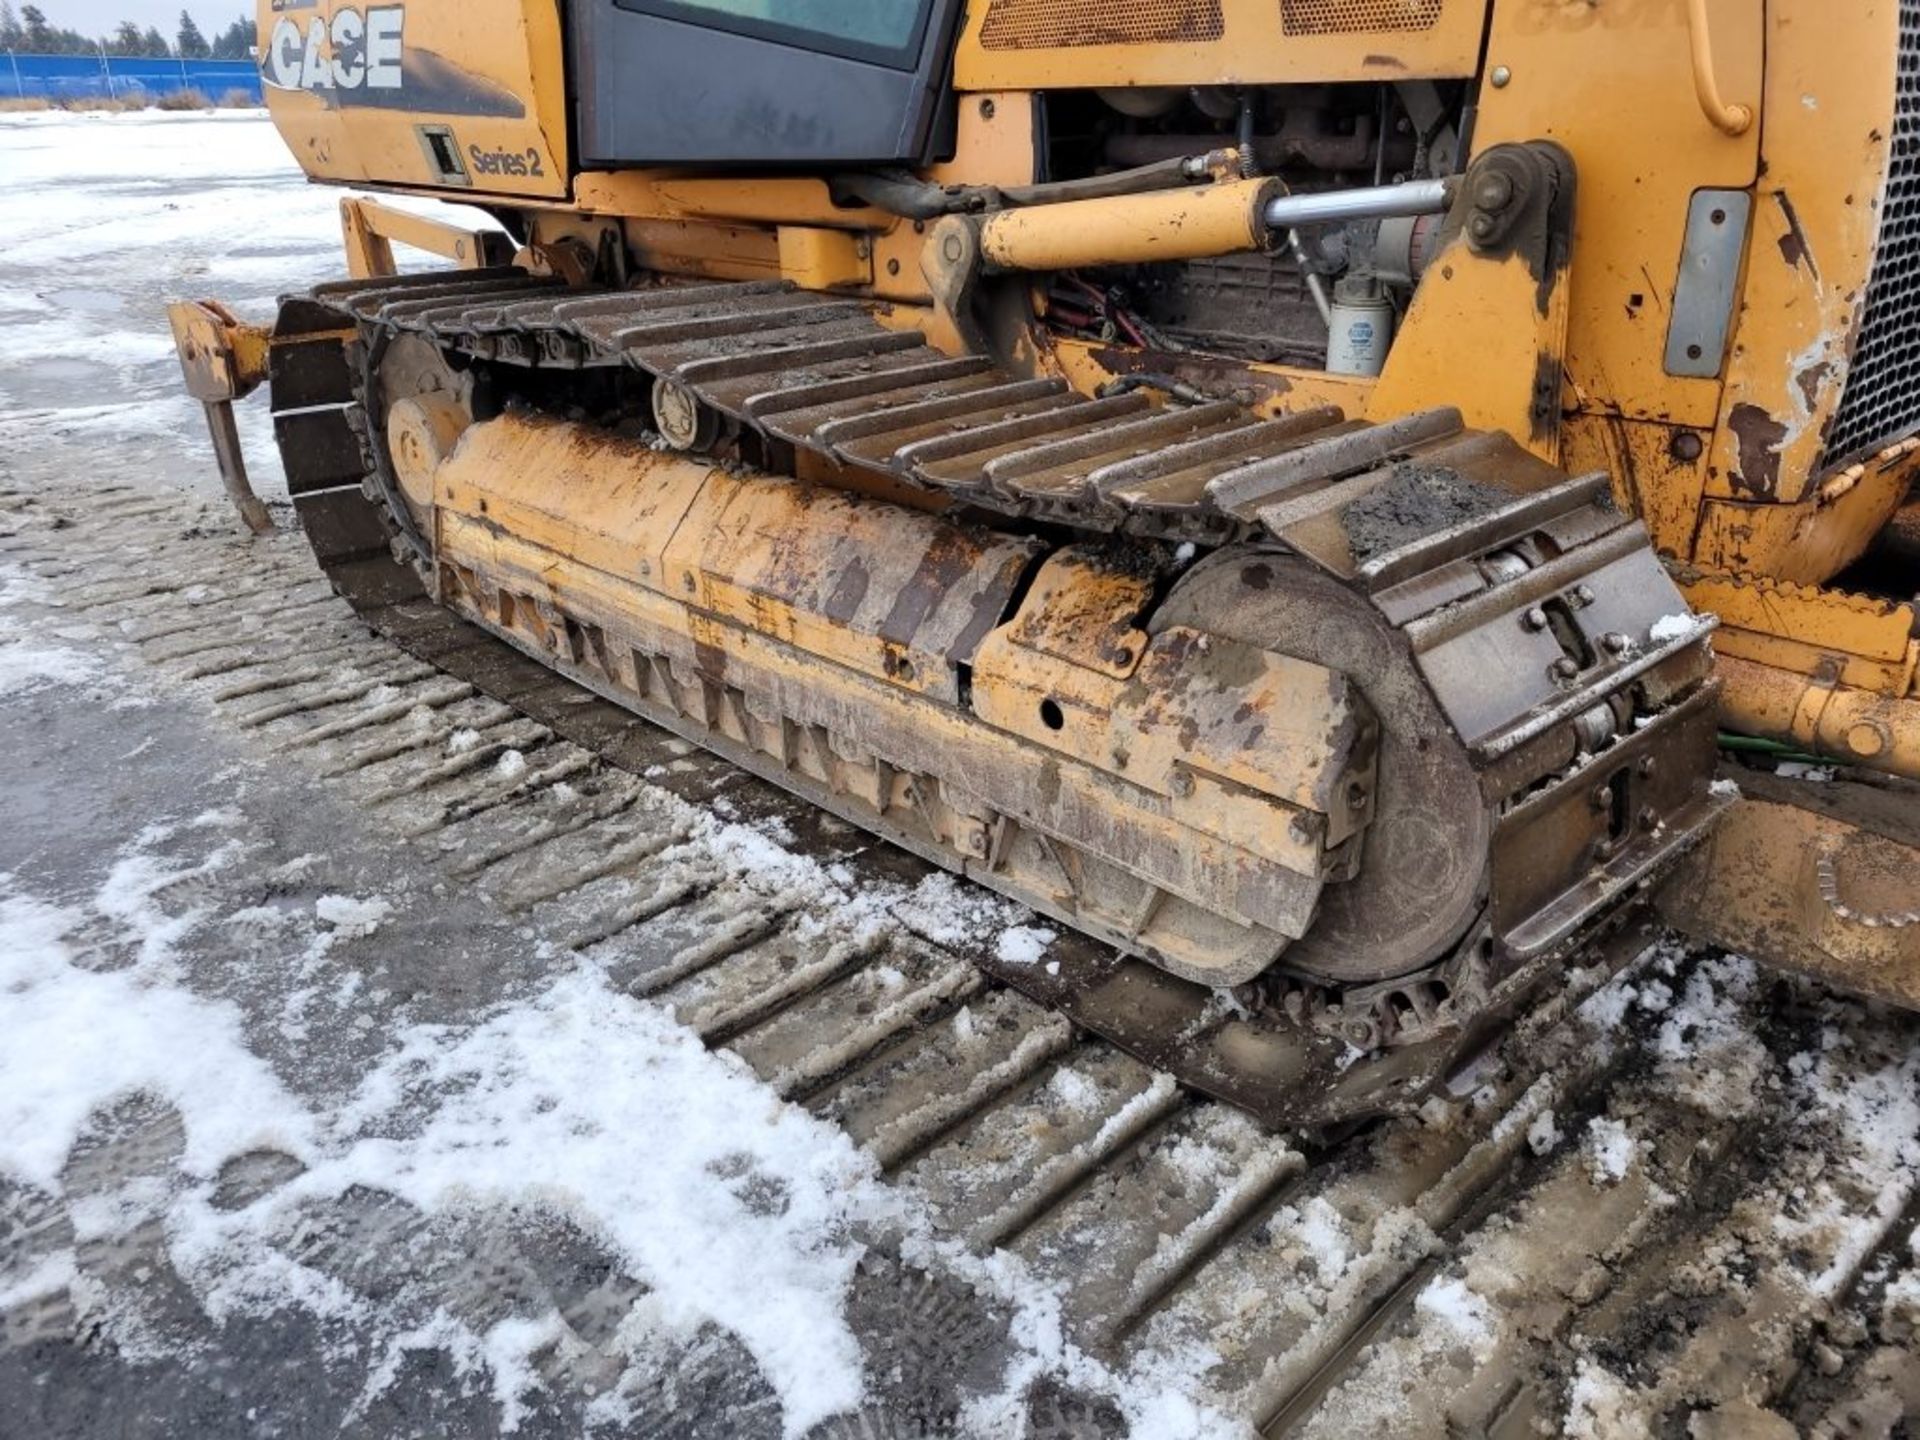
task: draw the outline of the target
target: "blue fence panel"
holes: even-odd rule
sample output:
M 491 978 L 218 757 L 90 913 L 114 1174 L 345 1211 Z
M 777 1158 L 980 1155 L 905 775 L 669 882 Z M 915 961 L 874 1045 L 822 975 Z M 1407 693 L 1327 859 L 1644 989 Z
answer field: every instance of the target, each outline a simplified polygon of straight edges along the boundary
M 0 95 L 51 100 L 102 98 L 141 98 L 155 101 L 184 90 L 197 90 L 217 102 L 234 92 L 243 92 L 252 104 L 264 103 L 259 72 L 251 61 L 180 60 L 161 58 L 7 54 L 0 61 Z

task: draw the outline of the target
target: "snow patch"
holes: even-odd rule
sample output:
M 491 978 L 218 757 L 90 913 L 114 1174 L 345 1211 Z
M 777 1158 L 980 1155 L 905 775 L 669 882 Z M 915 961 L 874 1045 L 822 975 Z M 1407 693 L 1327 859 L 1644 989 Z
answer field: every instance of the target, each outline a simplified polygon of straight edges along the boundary
M 1534 1117 L 1528 1128 L 1526 1135 L 1527 1144 L 1534 1155 L 1543 1156 L 1555 1149 L 1561 1142 L 1563 1136 L 1557 1125 L 1555 1111 L 1547 1108 Z
M 1650 630 L 1650 639 L 1654 645 L 1662 645 L 1691 636 L 1699 627 L 1699 618 L 1689 612 L 1664 616 L 1655 621 Z
M 1495 1326 L 1486 1301 L 1468 1287 L 1464 1280 L 1453 1278 L 1439 1278 L 1429 1283 L 1416 1298 L 1415 1309 L 1431 1321 L 1444 1325 L 1479 1355 L 1489 1352 L 1495 1333 Z
M 77 651 L 63 647 L 40 646 L 25 640 L 15 639 L 0 644 L 0 693 L 19 695 L 54 686 L 78 686 L 101 682 L 105 678 L 95 661 Z
M 211 1176 L 228 1156 L 266 1146 L 301 1155 L 313 1144 L 310 1121 L 267 1065 L 247 1050 L 239 1009 L 230 1003 L 205 1000 L 165 983 L 149 963 L 103 973 L 78 967 L 68 939 L 84 920 L 80 914 L 19 893 L 10 877 L 0 877 L 0 1033 L 8 1038 L 0 1047 L 0 1172 L 57 1195 L 64 1160 L 96 1109 L 142 1093 L 165 1099 L 181 1113 L 188 1140 L 183 1164 L 191 1175 Z
M 1587 1129 L 1583 1149 L 1590 1177 L 1596 1186 L 1614 1185 L 1624 1179 L 1639 1153 L 1640 1146 L 1622 1122 L 1602 1116 L 1591 1121 Z
M 996 955 L 1000 963 L 1010 965 L 1031 965 L 1039 962 L 1044 956 L 1048 947 L 1057 939 L 1057 932 L 1039 927 L 1015 927 L 1002 931 L 996 943 Z M 1049 965 L 1049 973 L 1058 974 L 1058 966 Z
M 1568 1392 L 1568 1408 L 1561 1427 L 1565 1440 L 1614 1440 L 1618 1437 L 1645 1433 L 1640 1417 L 1631 1411 L 1631 1394 L 1621 1381 L 1602 1366 L 1588 1358 L 1581 1358 Z
M 339 938 L 352 939 L 372 936 L 392 911 L 390 903 L 381 898 L 359 899 L 331 893 L 315 902 L 315 912 L 318 919 L 330 927 Z
M 1811 783 L 1831 783 L 1836 777 L 1835 765 L 1792 761 L 1783 761 L 1776 765 L 1774 773 L 1780 778 Z

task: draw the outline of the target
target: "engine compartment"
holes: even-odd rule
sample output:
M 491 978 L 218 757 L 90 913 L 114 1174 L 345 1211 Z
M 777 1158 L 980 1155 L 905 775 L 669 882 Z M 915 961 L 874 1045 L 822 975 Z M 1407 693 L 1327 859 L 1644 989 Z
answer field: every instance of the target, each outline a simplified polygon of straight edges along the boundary
M 1044 299 L 1049 324 L 1059 333 L 1165 352 L 1184 351 L 1358 375 L 1378 374 L 1431 252 L 1439 216 L 1305 226 L 1265 253 L 1068 272 L 1051 278 Z M 1238 151 L 1244 177 L 1275 176 L 1288 193 L 1301 194 L 1447 177 L 1457 171 L 1471 114 L 1466 83 L 1419 81 L 1394 84 L 1162 87 L 1050 92 L 1043 97 L 1040 148 L 1047 181 L 1093 177 L 1230 149 Z

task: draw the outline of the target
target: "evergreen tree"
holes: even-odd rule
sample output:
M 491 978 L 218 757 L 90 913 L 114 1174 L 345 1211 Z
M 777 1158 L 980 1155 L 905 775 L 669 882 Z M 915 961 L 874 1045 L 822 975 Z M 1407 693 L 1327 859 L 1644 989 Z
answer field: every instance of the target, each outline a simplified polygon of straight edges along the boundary
M 113 37 L 106 44 L 107 53 L 115 56 L 136 57 L 145 54 L 145 39 L 138 25 L 131 21 L 124 21 L 119 24 Z
M 178 36 L 178 54 L 184 59 L 203 59 L 209 57 L 211 48 L 191 15 L 183 10 L 180 17 Z
M 0 0 L 0 48 L 9 49 L 25 48 L 25 31 L 15 10 L 12 0 Z
M 251 17 L 242 15 L 218 35 L 213 42 L 212 50 L 215 58 L 233 60 L 247 60 L 251 57 L 256 38 L 255 22 Z
M 53 42 L 53 34 L 44 14 L 36 5 L 28 4 L 21 10 L 21 19 L 24 29 L 23 39 L 25 48 L 37 52 L 46 53 Z
M 161 58 L 169 57 L 172 53 L 165 38 L 156 27 L 149 27 L 143 38 L 143 54 L 148 57 Z

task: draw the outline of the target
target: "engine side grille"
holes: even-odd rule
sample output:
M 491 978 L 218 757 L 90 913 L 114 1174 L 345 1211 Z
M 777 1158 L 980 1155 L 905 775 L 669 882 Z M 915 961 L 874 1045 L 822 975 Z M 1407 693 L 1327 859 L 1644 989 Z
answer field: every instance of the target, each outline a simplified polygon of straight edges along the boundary
M 1861 324 L 1841 403 L 1829 428 L 1822 468 L 1884 447 L 1920 429 L 1920 0 L 1901 0 L 1896 106 L 1890 151 L 1889 173 L 1877 250 Z
M 1284 32 L 1289 35 L 1317 35 L 1388 31 L 1414 32 L 1429 30 L 1438 22 L 1446 0 L 1280 0 Z
M 992 0 L 980 30 L 980 44 L 987 50 L 1017 50 L 1219 40 L 1225 29 L 1221 0 L 1065 0 Z

